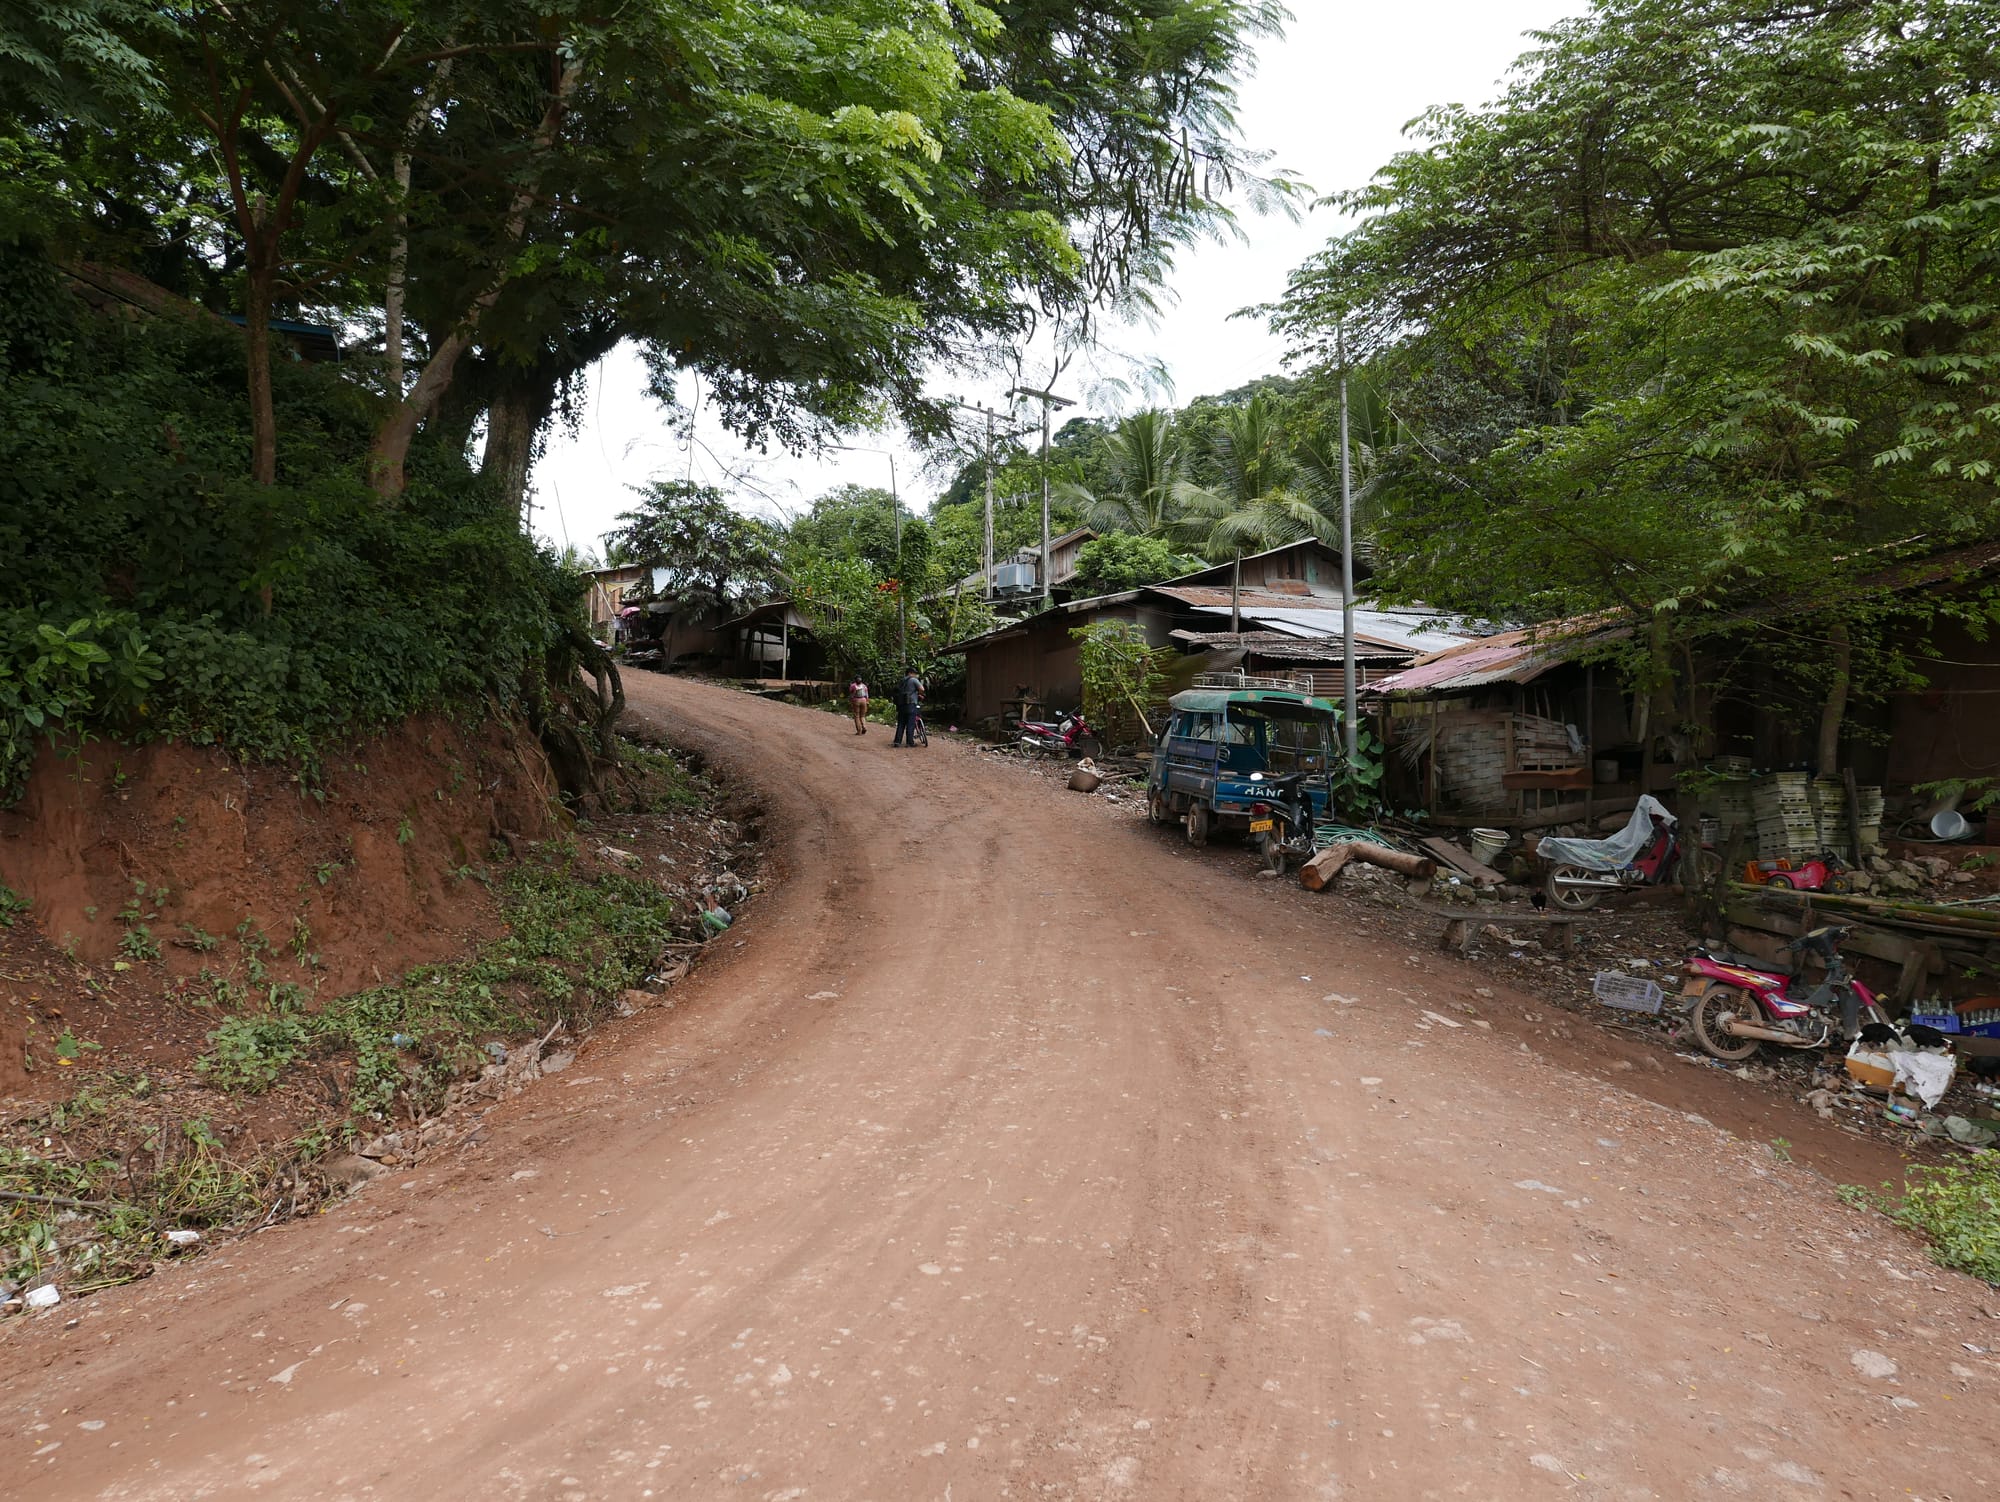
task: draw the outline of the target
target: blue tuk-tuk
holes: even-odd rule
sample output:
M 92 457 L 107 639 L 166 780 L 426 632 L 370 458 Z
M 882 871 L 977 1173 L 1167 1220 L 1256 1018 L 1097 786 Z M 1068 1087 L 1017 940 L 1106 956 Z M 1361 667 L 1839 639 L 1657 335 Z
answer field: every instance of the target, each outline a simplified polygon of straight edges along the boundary
M 1201 846 L 1217 828 L 1249 831 L 1253 804 L 1260 802 L 1260 785 L 1269 779 L 1300 773 L 1316 819 L 1331 817 L 1331 778 L 1340 760 L 1337 705 L 1285 680 L 1216 675 L 1196 679 L 1196 686 L 1170 698 L 1171 713 L 1156 742 L 1148 773 L 1148 812 L 1154 823 L 1182 822 L 1190 842 Z

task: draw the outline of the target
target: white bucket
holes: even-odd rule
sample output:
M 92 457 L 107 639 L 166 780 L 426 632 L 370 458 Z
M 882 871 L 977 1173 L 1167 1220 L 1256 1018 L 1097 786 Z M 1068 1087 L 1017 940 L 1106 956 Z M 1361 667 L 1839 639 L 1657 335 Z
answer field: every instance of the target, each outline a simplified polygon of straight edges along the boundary
M 1469 833 L 1468 843 L 1471 853 L 1483 863 L 1489 863 L 1508 845 L 1509 837 L 1505 831 L 1487 828 L 1474 828 Z
M 1929 826 L 1934 837 L 1944 841 L 1954 841 L 1963 839 L 1969 834 L 1971 827 L 1966 819 L 1955 810 L 1941 810 L 1932 816 Z

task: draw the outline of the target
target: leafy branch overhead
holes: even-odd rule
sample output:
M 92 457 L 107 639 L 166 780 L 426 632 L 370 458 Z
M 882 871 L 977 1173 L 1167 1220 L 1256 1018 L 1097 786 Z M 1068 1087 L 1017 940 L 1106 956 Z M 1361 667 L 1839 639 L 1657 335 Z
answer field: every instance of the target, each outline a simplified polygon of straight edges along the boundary
M 1930 551 L 1999 530 L 2000 264 L 1992 254 L 2000 65 L 1988 10 L 1943 0 L 1774 6 L 1759 0 L 1605 0 L 1545 34 L 1492 107 L 1434 109 L 1415 125 L 1416 144 L 1338 204 L 1363 222 L 1298 271 L 1275 318 L 1302 363 L 1324 375 L 1345 352 L 1370 366 L 1403 433 L 1383 482 L 1387 581 L 1408 595 L 1496 617 L 1545 618 L 1607 607 L 1692 616 L 1745 589 L 1824 596 L 1898 549 Z

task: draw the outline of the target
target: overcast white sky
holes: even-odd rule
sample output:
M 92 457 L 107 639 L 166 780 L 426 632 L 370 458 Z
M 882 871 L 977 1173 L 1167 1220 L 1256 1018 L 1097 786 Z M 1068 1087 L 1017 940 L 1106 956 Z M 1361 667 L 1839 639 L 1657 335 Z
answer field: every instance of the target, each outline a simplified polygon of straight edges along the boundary
M 1257 73 L 1242 88 L 1240 118 L 1246 139 L 1323 194 L 1360 185 L 1401 146 L 1403 125 L 1431 104 L 1488 100 L 1512 61 L 1531 45 L 1524 33 L 1587 10 L 1587 0 L 1405 0 L 1393 6 L 1338 0 L 1289 0 L 1297 18 L 1283 39 L 1263 46 Z M 1256 320 L 1230 319 L 1237 310 L 1278 297 L 1290 272 L 1343 225 L 1323 209 L 1295 224 L 1279 219 L 1246 219 L 1246 242 L 1205 246 L 1185 256 L 1171 279 L 1175 301 L 1157 327 L 1114 328 L 1106 340 L 1125 354 L 1162 361 L 1171 375 L 1175 403 L 1223 391 L 1280 368 L 1283 348 Z M 594 371 L 582 428 L 575 437 L 555 436 L 534 474 L 536 529 L 551 541 L 593 547 L 631 501 L 628 488 L 657 476 L 686 477 L 690 453 L 644 393 L 644 374 L 630 350 L 620 350 Z M 890 461 L 876 452 L 750 456 L 713 422 L 702 421 L 692 464 L 696 480 L 723 485 L 742 508 L 771 514 L 802 511 L 818 495 L 843 482 L 887 485 Z M 939 486 L 920 474 L 921 459 L 889 433 L 853 436 L 852 443 L 897 451 L 897 472 L 905 499 L 922 510 Z M 942 376 L 933 383 L 940 390 L 1005 409 L 1004 385 Z M 1058 387 L 1074 396 L 1089 378 L 1072 373 Z M 1094 412 L 1087 402 L 1062 417 Z

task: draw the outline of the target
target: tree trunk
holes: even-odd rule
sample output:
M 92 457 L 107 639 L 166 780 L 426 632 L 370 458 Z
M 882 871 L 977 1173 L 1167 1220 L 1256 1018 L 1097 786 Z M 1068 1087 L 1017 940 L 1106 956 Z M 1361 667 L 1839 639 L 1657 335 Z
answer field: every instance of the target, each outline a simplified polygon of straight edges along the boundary
M 272 247 L 253 245 L 250 249 L 250 265 L 245 313 L 247 385 L 251 413 L 253 482 L 266 486 L 276 484 L 276 423 L 272 380 L 270 322 L 273 280 Z
M 406 285 L 408 250 L 408 199 L 412 187 L 414 146 L 444 89 L 448 87 L 455 60 L 446 57 L 408 119 L 391 169 L 396 197 L 384 304 L 386 381 L 389 394 L 399 401 L 404 395 L 404 360 Z
M 498 484 L 503 504 L 519 517 L 523 512 L 536 439 L 554 404 L 555 383 L 537 380 L 537 373 L 527 371 L 503 385 L 488 408 L 485 446 L 481 473 Z
M 388 421 L 377 431 L 368 456 L 369 483 L 381 500 L 399 498 L 406 484 L 405 464 L 417 429 L 449 389 L 459 361 L 472 346 L 482 317 L 491 309 L 508 283 L 505 272 L 474 299 L 451 332 L 438 344 L 413 385 Z M 530 145 L 534 156 L 545 155 L 553 145 L 582 69 L 571 67 L 562 72 Z M 504 228 L 504 244 L 510 248 L 525 236 L 529 212 L 535 201 L 534 189 L 524 184 L 515 193 Z
M 406 484 L 405 464 L 419 424 L 449 388 L 460 356 L 471 346 L 478 316 L 487 304 L 484 299 L 461 330 L 449 335 L 439 346 L 394 414 L 377 432 L 369 448 L 368 471 L 371 487 L 382 500 L 399 498 Z
M 1838 768 L 1840 739 L 1851 685 L 1852 647 L 1850 631 L 1845 622 L 1834 624 L 1829 634 L 1834 647 L 1833 678 L 1821 714 L 1818 734 L 1816 768 L 1819 776 L 1832 776 Z

